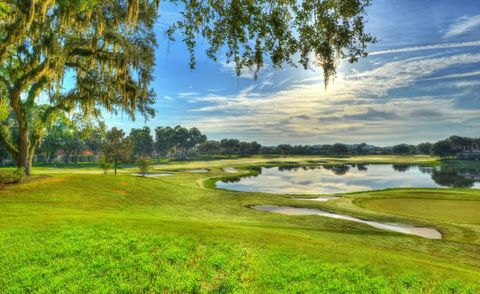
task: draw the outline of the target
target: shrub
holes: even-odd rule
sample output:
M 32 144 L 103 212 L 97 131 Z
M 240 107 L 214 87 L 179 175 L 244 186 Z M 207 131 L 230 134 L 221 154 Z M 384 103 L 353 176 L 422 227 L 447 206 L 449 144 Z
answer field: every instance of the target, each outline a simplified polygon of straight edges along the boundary
M 1 170 L 0 173 L 0 184 L 8 184 L 17 183 L 21 182 L 24 176 L 25 176 L 25 172 L 23 168 L 18 168 L 20 169 L 12 170 Z
M 136 159 L 136 164 L 138 167 L 142 176 L 145 176 L 148 171 L 152 168 L 152 162 L 149 158 L 145 157 L 140 157 Z
M 98 164 L 101 169 L 103 169 L 105 175 L 106 174 L 107 174 L 109 169 L 111 169 L 112 165 L 112 163 L 108 161 L 107 160 L 105 156 L 101 156 L 98 161 Z

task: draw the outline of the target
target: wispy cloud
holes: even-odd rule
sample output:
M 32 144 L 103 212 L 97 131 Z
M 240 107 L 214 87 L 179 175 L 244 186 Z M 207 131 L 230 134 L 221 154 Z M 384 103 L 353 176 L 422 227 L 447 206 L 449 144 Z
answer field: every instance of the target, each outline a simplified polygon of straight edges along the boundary
M 462 17 L 449 27 L 443 37 L 445 39 L 454 37 L 465 34 L 466 33 L 479 28 L 480 26 L 480 15 L 477 15 L 473 16 L 466 16 Z
M 424 79 L 427 80 L 431 80 L 431 81 L 435 80 L 454 79 L 467 78 L 471 77 L 475 77 L 480 76 L 480 71 L 475 71 L 471 72 L 461 73 L 449 74 L 437 77 L 430 78 Z
M 159 17 L 157 21 L 157 26 L 162 29 L 166 29 L 168 28 L 178 21 L 182 19 L 182 17 L 180 13 L 175 11 L 170 11 L 163 8 L 159 10 Z
M 451 56 L 423 58 L 413 58 L 384 63 L 371 70 L 339 76 L 331 86 L 325 91 L 321 80 L 312 79 L 312 83 L 305 84 L 291 83 L 289 88 L 273 93 L 262 94 L 258 89 L 250 87 L 237 95 L 225 96 L 216 95 L 194 98 L 194 102 L 202 102 L 202 106 L 197 107 L 192 114 L 203 114 L 195 117 L 195 123 L 210 134 L 222 133 L 242 136 L 246 139 L 254 138 L 265 143 L 293 142 L 297 143 L 317 141 L 319 143 L 333 141 L 358 142 L 363 141 L 378 142 L 386 139 L 399 142 L 410 136 L 413 131 L 417 134 L 435 129 L 429 136 L 449 135 L 456 125 L 480 126 L 480 109 L 466 109 L 458 108 L 456 98 L 446 95 L 421 96 L 413 98 L 400 97 L 390 98 L 389 92 L 396 89 L 410 87 L 423 78 L 451 67 L 480 62 L 480 54 L 460 54 Z
M 413 84 L 420 78 L 426 77 L 442 69 L 445 69 L 455 65 L 459 65 L 476 63 L 480 63 L 480 54 L 459 54 L 457 55 L 433 58 L 414 58 L 391 62 L 385 64 L 375 69 L 357 74 L 349 78 L 347 88 L 353 89 L 357 92 L 359 91 L 370 96 L 384 96 L 389 90 L 401 87 L 405 87 Z
M 185 98 L 193 96 L 197 96 L 201 94 L 197 92 L 181 92 L 176 95 L 180 97 L 181 98 Z
M 398 53 L 412 52 L 428 50 L 434 50 L 454 48 L 469 47 L 473 47 L 480 46 L 480 41 L 473 41 L 469 42 L 448 43 L 430 44 L 432 45 L 415 46 L 385 50 L 373 51 L 368 54 L 371 56 L 387 54 Z
M 257 66 L 255 65 L 251 67 L 249 67 L 245 66 L 240 69 L 240 73 L 239 78 L 251 79 L 255 79 L 255 74 L 257 71 Z M 225 61 L 220 63 L 222 72 L 229 72 L 233 75 L 237 76 L 236 70 L 236 66 L 234 62 L 227 62 Z M 262 71 L 265 70 L 266 66 L 265 65 L 263 69 L 262 67 Z

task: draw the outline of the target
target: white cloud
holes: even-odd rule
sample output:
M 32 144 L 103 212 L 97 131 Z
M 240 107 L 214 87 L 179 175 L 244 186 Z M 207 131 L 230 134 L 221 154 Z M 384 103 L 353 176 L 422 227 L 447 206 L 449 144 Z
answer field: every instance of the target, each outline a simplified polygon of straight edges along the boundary
M 466 16 L 462 17 L 449 27 L 443 37 L 444 39 L 449 38 L 450 38 L 461 35 L 476 29 L 480 27 L 480 15 L 477 15 L 473 16 Z
M 430 133 L 438 136 L 439 132 L 450 136 L 455 124 L 460 125 L 474 124 L 479 127 L 480 109 L 459 109 L 456 104 L 457 100 L 451 96 L 424 96 L 412 98 L 400 98 L 392 99 L 388 95 L 391 90 L 414 85 L 416 81 L 453 66 L 480 62 L 480 54 L 461 54 L 451 56 L 423 58 L 414 58 L 386 63 L 369 71 L 340 75 L 326 91 L 321 79 L 312 79 L 312 83 L 304 84 L 292 83 L 289 88 L 274 93 L 264 94 L 258 93 L 255 87 L 248 88 L 236 95 L 229 96 L 211 95 L 191 99 L 192 102 L 202 102 L 202 106 L 191 112 L 195 125 L 210 134 L 233 134 L 242 136 L 246 139 L 255 139 L 267 144 L 283 142 L 310 143 L 316 139 L 319 143 L 331 141 L 358 142 L 363 141 L 377 142 L 386 138 L 390 141 L 398 139 L 411 137 L 412 132 L 417 134 L 435 129 L 437 133 Z
M 251 79 L 255 79 L 255 74 L 257 71 L 257 66 L 255 65 L 251 67 L 249 67 L 245 66 L 240 69 L 240 74 L 239 78 Z M 228 63 L 225 61 L 220 63 L 220 64 L 222 68 L 220 69 L 224 72 L 229 72 L 236 76 L 237 75 L 236 70 L 236 66 L 234 62 L 228 62 Z M 266 68 L 265 65 L 264 68 L 261 69 L 263 70 Z
M 420 46 L 414 46 L 394 49 L 382 50 L 369 52 L 369 56 L 381 55 L 385 54 L 398 53 L 413 52 L 427 50 L 449 49 L 450 48 L 473 47 L 480 46 L 480 41 L 473 41 L 469 42 L 449 43 L 444 43 L 428 45 Z
M 401 87 L 405 87 L 411 85 L 420 78 L 426 77 L 442 69 L 445 69 L 455 65 L 459 65 L 475 63 L 480 63 L 480 54 L 459 54 L 450 56 L 433 58 L 415 58 L 387 63 L 377 68 L 370 71 L 363 72 L 353 76 L 353 78 L 348 80 L 349 87 L 366 94 L 378 96 L 384 96 L 389 90 Z
M 180 97 L 180 98 L 184 98 L 194 96 L 196 96 L 200 94 L 197 92 L 181 92 L 176 95 Z
M 463 73 L 450 74 L 432 78 L 428 78 L 424 80 L 434 80 L 453 79 L 457 79 L 469 77 L 473 77 L 480 76 L 480 71 L 475 71 L 471 72 Z

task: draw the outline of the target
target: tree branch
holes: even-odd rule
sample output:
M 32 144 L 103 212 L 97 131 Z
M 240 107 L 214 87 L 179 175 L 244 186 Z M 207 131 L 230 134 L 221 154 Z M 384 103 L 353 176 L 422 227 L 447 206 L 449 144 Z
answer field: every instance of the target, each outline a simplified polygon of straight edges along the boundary
M 48 58 L 47 58 L 38 66 L 32 70 L 23 75 L 17 82 L 16 84 L 17 88 L 22 86 L 27 82 L 37 80 L 45 73 L 48 62 Z
M 7 79 L 2 75 L 0 75 L 0 82 L 2 82 L 5 86 L 6 87 L 8 92 L 12 91 L 11 90 L 11 89 L 10 85 Z
M 18 150 L 15 146 L 12 137 L 11 132 L 9 126 L 3 124 L 1 125 L 0 126 L 0 141 L 7 150 L 12 156 L 15 160 L 18 156 Z
M 47 82 L 48 81 L 46 77 L 42 77 L 39 81 L 35 83 L 31 86 L 29 91 L 28 94 L 27 99 L 25 102 L 25 106 L 27 106 L 29 108 L 33 106 L 35 101 L 35 99 L 40 91 L 43 90 L 43 87 Z
M 13 43 L 16 37 L 18 38 L 18 35 L 21 31 L 22 23 L 22 19 L 18 17 L 17 21 L 10 26 L 7 31 L 9 32 L 5 38 L 1 41 L 0 50 L 0 63 L 3 64 L 3 62 L 6 57 L 8 50 L 9 46 Z

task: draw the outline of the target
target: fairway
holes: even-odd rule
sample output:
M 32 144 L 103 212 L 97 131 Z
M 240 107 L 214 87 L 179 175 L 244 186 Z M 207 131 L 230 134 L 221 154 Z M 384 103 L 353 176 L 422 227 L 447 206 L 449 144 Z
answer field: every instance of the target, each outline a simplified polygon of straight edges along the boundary
M 362 201 L 362 206 L 368 209 L 411 217 L 435 220 L 439 220 L 447 222 L 463 224 L 480 224 L 480 201 L 468 200 L 452 200 L 430 199 L 394 198 L 390 198 L 386 199 L 371 199 Z
M 368 203 L 371 196 L 388 200 L 391 195 L 408 195 L 410 201 L 417 197 L 479 199 L 480 193 L 476 190 L 434 189 L 396 189 L 349 194 L 328 202 L 297 200 L 288 195 L 228 191 L 215 189 L 213 183 L 218 179 L 233 176 L 223 168 L 235 167 L 239 175 L 249 175 L 252 167 L 268 165 L 272 158 L 257 157 L 225 160 L 172 163 L 157 166 L 155 172 L 171 171 L 170 177 L 146 178 L 131 176 L 139 170 L 132 168 L 122 169 L 120 175 L 92 175 L 93 169 L 82 170 L 72 167 L 60 170 L 37 168 L 34 173 L 45 176 L 20 184 L 7 186 L 0 193 L 0 287 L 3 292 L 37 291 L 42 292 L 90 292 L 100 289 L 105 292 L 274 293 L 302 292 L 307 293 L 417 293 L 422 292 L 445 293 L 473 293 L 479 290 L 480 275 L 477 270 L 480 264 L 479 228 L 456 223 L 452 213 L 453 222 L 434 218 L 419 222 L 414 214 L 412 218 L 391 216 L 352 204 L 353 198 Z M 433 240 L 386 231 L 350 221 L 316 216 L 292 216 L 252 210 L 250 205 L 277 205 L 322 209 L 366 219 L 440 229 L 443 240 Z M 307 164 L 313 160 L 329 161 L 333 159 L 308 157 L 285 157 L 277 160 Z M 359 157 L 341 159 L 354 162 L 373 160 Z M 193 169 L 209 169 L 202 173 L 185 172 Z M 379 161 L 400 160 L 383 156 Z M 469 207 L 465 207 L 471 218 L 476 219 Z M 419 159 L 404 157 L 405 162 Z
M 273 1 L 249 0 L 170 1 L 152 0 L 5 0 L 0 2 L 0 294 L 47 293 L 135 293 L 370 294 L 480 294 L 480 99 L 480 1 L 318 0 Z

